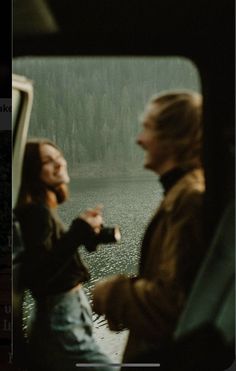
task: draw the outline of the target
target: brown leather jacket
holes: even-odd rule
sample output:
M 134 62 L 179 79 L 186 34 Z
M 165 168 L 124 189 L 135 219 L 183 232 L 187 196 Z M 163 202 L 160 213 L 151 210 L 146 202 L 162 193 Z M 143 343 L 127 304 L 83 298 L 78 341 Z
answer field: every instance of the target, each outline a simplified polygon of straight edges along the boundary
M 145 352 L 151 344 L 157 347 L 172 334 L 184 305 L 193 281 L 205 251 L 202 227 L 202 212 L 203 196 L 205 187 L 202 170 L 198 169 L 184 175 L 169 191 L 160 206 L 147 229 L 142 244 L 139 274 L 137 278 L 131 278 L 121 275 L 114 279 L 107 300 L 105 313 L 111 328 L 115 330 L 125 327 L 130 330 L 130 334 L 124 357 L 125 362 L 131 362 L 135 360 L 135 355 Z

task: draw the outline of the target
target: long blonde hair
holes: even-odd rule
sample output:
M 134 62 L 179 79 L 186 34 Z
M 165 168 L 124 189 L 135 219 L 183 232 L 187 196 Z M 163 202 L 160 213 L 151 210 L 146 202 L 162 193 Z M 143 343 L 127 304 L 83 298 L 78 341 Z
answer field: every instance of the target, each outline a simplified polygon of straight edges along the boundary
M 177 163 L 183 166 L 201 166 L 202 160 L 202 137 L 203 133 L 202 116 L 202 96 L 198 93 L 190 91 L 171 91 L 173 92 L 162 93 L 152 98 L 148 106 L 152 108 L 152 117 L 156 123 L 156 128 L 160 139 L 172 153 Z

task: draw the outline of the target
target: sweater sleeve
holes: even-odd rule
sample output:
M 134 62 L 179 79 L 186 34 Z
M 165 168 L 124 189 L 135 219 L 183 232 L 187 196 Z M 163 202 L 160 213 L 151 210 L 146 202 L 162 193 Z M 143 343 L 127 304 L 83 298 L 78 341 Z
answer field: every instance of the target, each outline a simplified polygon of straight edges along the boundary
M 64 231 L 60 230 L 60 233 L 54 229 L 58 221 L 54 221 L 50 212 L 45 206 L 30 205 L 19 215 L 19 219 L 22 231 L 23 239 L 28 249 L 33 249 L 40 245 L 45 251 L 54 251 L 56 246 L 57 254 L 69 255 L 80 245 L 86 244 L 87 241 L 94 237 L 95 234 L 91 226 L 80 218 L 74 219 L 68 230 Z
M 23 240 L 26 252 L 26 262 L 28 273 L 32 278 L 38 279 L 37 275 L 44 275 L 45 281 L 56 273 L 72 256 L 75 252 L 78 246 L 85 244 L 88 240 L 94 237 L 94 232 L 90 225 L 79 218 L 76 218 L 72 223 L 69 229 L 64 231 L 60 227 L 60 231 L 56 231 L 57 223 L 53 218 L 50 212 L 46 207 L 37 205 L 29 205 L 17 213 L 21 228 Z

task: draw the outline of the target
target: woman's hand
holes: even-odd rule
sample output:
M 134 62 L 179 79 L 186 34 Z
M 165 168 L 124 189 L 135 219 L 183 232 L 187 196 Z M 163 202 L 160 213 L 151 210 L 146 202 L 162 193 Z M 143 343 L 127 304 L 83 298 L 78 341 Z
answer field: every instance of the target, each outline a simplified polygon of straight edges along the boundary
M 92 209 L 88 209 L 79 215 L 80 218 L 86 222 L 94 229 L 95 233 L 99 234 L 103 224 L 103 220 L 102 213 L 103 205 L 97 205 L 96 207 Z

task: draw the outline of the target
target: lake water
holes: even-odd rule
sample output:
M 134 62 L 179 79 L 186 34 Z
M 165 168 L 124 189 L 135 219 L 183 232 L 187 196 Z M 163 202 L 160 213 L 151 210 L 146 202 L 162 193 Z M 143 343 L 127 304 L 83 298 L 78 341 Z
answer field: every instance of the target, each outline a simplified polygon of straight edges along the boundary
M 70 200 L 59 207 L 59 214 L 66 225 L 69 226 L 73 219 L 84 209 L 93 207 L 100 203 L 104 205 L 103 216 L 104 214 L 104 226 L 110 226 L 119 225 L 121 230 L 122 238 L 120 242 L 116 244 L 109 244 L 99 246 L 96 252 L 88 253 L 84 248 L 80 248 L 81 255 L 88 266 L 91 274 L 91 280 L 85 284 L 85 290 L 91 302 L 91 290 L 96 282 L 102 278 L 115 274 L 124 273 L 122 274 L 133 275 L 137 273 L 141 242 L 144 231 L 150 219 L 160 203 L 162 196 L 162 190 L 156 176 L 150 176 L 149 173 L 147 177 L 129 177 L 90 179 L 72 179 L 70 186 Z M 120 362 L 125 343 L 127 336 L 127 331 L 117 333 L 109 331 L 104 316 L 99 317 L 94 313 L 94 331 L 96 339 L 103 351 L 110 357 L 113 362 Z

